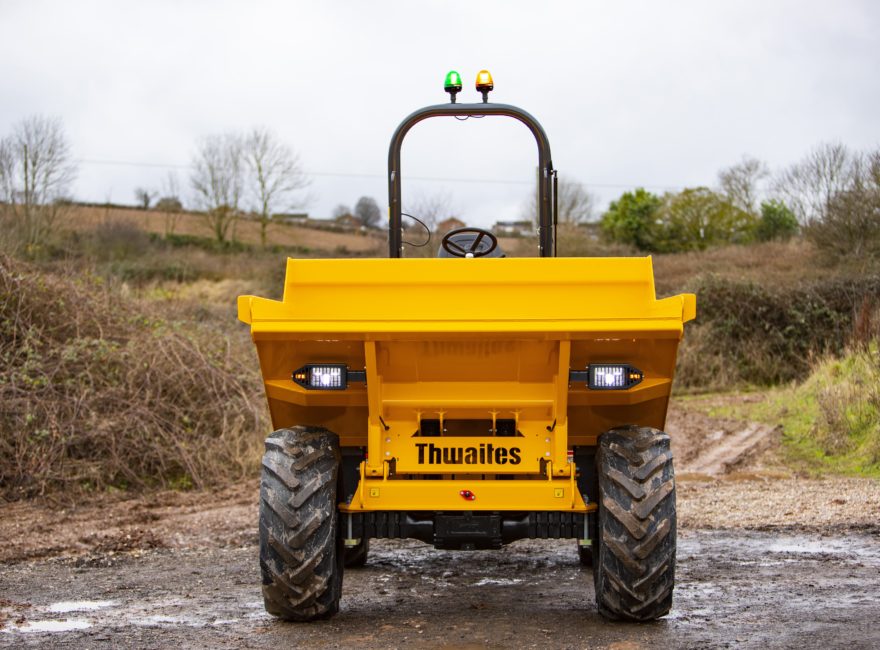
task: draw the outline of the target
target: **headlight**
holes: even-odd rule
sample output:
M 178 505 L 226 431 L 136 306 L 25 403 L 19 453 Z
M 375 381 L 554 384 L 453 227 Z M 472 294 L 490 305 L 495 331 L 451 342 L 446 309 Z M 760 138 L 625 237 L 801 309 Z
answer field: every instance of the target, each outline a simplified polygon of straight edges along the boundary
M 308 364 L 293 372 L 292 378 L 295 383 L 308 389 L 327 390 L 343 390 L 347 388 L 347 367 L 343 364 Z
M 595 390 L 618 390 L 631 388 L 642 381 L 644 374 L 639 370 L 627 364 L 589 364 L 588 369 L 588 388 Z

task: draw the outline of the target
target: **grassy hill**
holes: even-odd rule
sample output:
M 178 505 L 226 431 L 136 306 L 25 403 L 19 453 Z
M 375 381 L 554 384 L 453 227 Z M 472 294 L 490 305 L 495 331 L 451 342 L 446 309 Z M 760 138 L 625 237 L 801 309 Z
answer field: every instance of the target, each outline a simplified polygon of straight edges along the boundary
M 148 233 L 163 235 L 167 233 L 169 222 L 175 222 L 174 234 L 212 240 L 213 234 L 204 215 L 194 212 L 166 213 L 155 210 L 143 210 L 134 208 L 75 206 L 71 207 L 66 219 L 66 227 L 78 232 L 88 232 L 108 224 L 134 227 Z M 380 250 L 384 251 L 385 233 L 380 231 L 361 233 L 332 232 L 283 223 L 274 222 L 268 226 L 268 243 L 273 246 L 310 251 L 322 251 L 362 255 L 367 254 L 378 254 Z M 233 226 L 230 238 L 245 244 L 258 246 L 260 242 L 260 230 L 258 222 L 248 219 L 240 219 Z

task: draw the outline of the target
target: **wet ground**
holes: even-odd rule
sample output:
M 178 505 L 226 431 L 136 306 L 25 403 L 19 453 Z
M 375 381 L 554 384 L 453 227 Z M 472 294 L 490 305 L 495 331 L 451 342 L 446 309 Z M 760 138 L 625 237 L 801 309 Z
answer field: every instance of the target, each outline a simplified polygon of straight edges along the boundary
M 366 568 L 346 571 L 341 613 L 330 621 L 300 625 L 277 622 L 263 612 L 255 547 L 159 550 L 14 563 L 0 566 L 1 646 L 20 647 L 399 647 L 464 648 L 491 647 L 634 648 L 815 647 L 880 648 L 880 539 L 877 535 L 703 530 L 686 530 L 679 533 L 678 577 L 673 613 L 659 622 L 639 625 L 607 623 L 595 613 L 591 571 L 579 566 L 572 542 L 519 542 L 496 552 L 442 552 L 417 542 L 375 542 Z
M 578 565 L 574 541 L 522 541 L 494 552 L 444 552 L 418 542 L 374 540 L 366 568 L 347 571 L 340 614 L 329 621 L 300 625 L 277 622 L 263 611 L 257 555 L 258 480 L 254 479 L 216 491 L 99 495 L 87 500 L 56 498 L 0 504 L 0 647 L 268 648 L 486 648 L 753 648 L 880 648 L 880 481 L 854 478 L 808 478 L 794 475 L 772 460 L 779 431 L 706 416 L 682 403 L 673 403 L 669 423 L 676 458 L 679 537 L 676 592 L 672 614 L 659 622 L 640 625 L 610 623 L 596 615 L 591 571 Z

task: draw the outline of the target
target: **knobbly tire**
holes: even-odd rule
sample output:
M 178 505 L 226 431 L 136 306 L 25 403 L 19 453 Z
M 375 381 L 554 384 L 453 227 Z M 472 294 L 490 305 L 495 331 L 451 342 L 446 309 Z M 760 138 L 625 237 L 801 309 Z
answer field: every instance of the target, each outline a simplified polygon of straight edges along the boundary
M 597 605 L 600 614 L 612 620 L 648 621 L 667 615 L 672 605 L 676 548 L 676 514 L 673 460 L 668 434 L 652 428 L 628 426 L 610 430 L 600 436 L 597 463 L 599 483 L 598 547 L 593 570 Z
M 353 547 L 345 549 L 344 564 L 346 568 L 360 568 L 364 566 L 367 560 L 369 549 L 369 539 L 362 539 L 359 544 Z
M 337 490 L 340 456 L 338 437 L 324 428 L 294 427 L 276 431 L 266 439 L 262 468 L 259 527 L 260 537 L 260 559 L 265 607 L 270 614 L 289 621 L 304 622 L 328 617 L 338 612 L 341 593 L 344 555 L 343 540 L 338 529 Z

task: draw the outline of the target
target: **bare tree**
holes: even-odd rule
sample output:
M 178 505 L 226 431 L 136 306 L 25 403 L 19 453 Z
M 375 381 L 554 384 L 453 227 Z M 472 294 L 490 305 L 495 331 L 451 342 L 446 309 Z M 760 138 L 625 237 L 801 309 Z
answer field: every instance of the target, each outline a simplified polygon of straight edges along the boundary
M 180 198 L 181 194 L 179 180 L 176 172 L 168 172 L 167 176 L 161 182 L 159 198 L 156 204 L 156 208 L 163 213 L 165 224 L 165 237 L 173 235 L 179 220 L 180 214 L 183 209 L 183 205 Z
M 423 194 L 417 195 L 414 201 L 403 212 L 425 223 L 427 227 L 433 229 L 441 221 L 455 215 L 452 196 L 448 191 L 439 191 L 432 194 Z M 410 223 L 405 225 L 411 227 L 417 224 Z
M 565 226 L 573 226 L 593 220 L 597 198 L 592 194 L 581 183 L 560 175 L 558 180 L 557 189 L 558 223 Z M 537 223 L 538 217 L 538 207 L 537 194 L 533 194 L 527 199 L 523 209 L 523 218 Z
M 135 197 L 142 210 L 149 210 L 154 198 L 158 195 L 156 191 L 141 187 L 135 188 Z
M 273 133 L 264 128 L 254 128 L 244 141 L 244 159 L 246 167 L 246 185 L 253 212 L 257 214 L 260 224 L 261 245 L 266 247 L 267 229 L 273 213 L 282 205 L 289 208 L 302 206 L 293 201 L 293 193 L 308 186 L 309 182 L 302 169 L 298 157 L 289 146 L 279 141 Z
M 70 148 L 60 119 L 37 115 L 26 118 L 14 125 L 11 134 L 0 141 L 0 197 L 4 204 L 4 212 L 10 217 L 13 227 L 19 231 L 27 245 L 37 244 L 52 232 L 53 227 L 64 206 L 62 202 L 76 174 L 76 167 L 70 156 Z
M 869 153 L 855 155 L 852 160 L 851 181 L 847 188 L 834 194 L 829 201 L 822 219 L 811 219 L 805 230 L 806 236 L 824 253 L 832 259 L 854 261 L 880 257 L 880 149 Z
M 227 133 L 208 136 L 199 141 L 192 163 L 191 184 L 196 196 L 197 203 L 205 212 L 208 223 L 219 243 L 226 242 L 230 228 L 239 217 L 244 185 L 243 139 L 237 134 Z
M 354 209 L 354 216 L 360 221 L 361 225 L 368 228 L 376 226 L 379 222 L 381 218 L 381 211 L 375 199 L 367 196 L 363 196 L 358 199 Z
M 335 220 L 348 216 L 353 216 L 352 211 L 350 207 L 343 204 L 338 204 L 334 209 L 332 213 L 332 218 Z
M 776 180 L 775 189 L 794 212 L 802 224 L 824 219 L 835 196 L 849 188 L 853 183 L 854 163 L 855 157 L 842 143 L 823 143 L 816 147 L 802 160 L 782 172 Z
M 558 183 L 557 198 L 559 224 L 575 225 L 593 220 L 596 201 L 595 196 L 586 190 L 582 184 L 565 177 L 560 177 Z
M 769 170 L 764 162 L 754 157 L 744 156 L 740 162 L 721 170 L 718 175 L 719 183 L 722 191 L 730 204 L 749 214 L 757 214 L 759 210 L 760 197 L 761 191 L 760 184 L 769 177 Z

